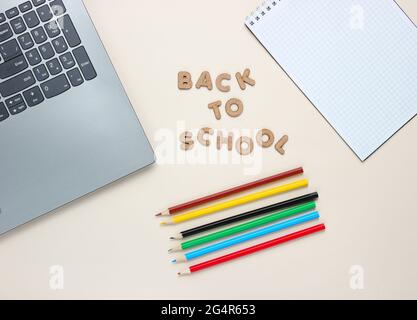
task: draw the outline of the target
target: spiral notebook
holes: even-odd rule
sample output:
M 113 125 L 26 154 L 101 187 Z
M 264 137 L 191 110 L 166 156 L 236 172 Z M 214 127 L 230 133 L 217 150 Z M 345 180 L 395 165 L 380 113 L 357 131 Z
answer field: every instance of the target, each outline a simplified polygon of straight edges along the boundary
M 417 28 L 394 0 L 345 0 L 341 1 L 327 0 L 277 0 L 267 1 L 245 20 L 247 26 L 281 67 L 362 161 L 367 158 L 396 132 L 417 114 Z

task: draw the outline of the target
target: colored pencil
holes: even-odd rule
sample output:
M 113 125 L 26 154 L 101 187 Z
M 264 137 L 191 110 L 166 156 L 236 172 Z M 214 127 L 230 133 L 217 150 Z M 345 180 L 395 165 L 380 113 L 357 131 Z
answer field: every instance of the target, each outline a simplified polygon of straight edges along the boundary
M 166 210 L 162 212 L 157 214 L 156 216 L 168 216 L 177 213 L 181 211 L 187 210 L 200 205 L 220 199 L 231 195 L 255 188 L 259 186 L 278 181 L 292 176 L 299 175 L 303 173 L 303 168 L 299 167 L 294 169 L 251 182 L 246 184 L 241 185 L 228 189 L 206 196 L 187 202 L 171 207 Z
M 307 194 L 291 199 L 280 202 L 267 206 L 239 214 L 206 224 L 190 229 L 183 231 L 176 235 L 170 239 L 180 240 L 197 234 L 211 230 L 217 228 L 223 227 L 227 225 L 241 221 L 250 219 L 261 215 L 280 210 L 300 204 L 316 200 L 319 197 L 317 192 Z
M 307 222 L 314 220 L 319 218 L 319 213 L 317 211 L 304 215 L 282 222 L 275 224 L 238 236 L 205 247 L 179 256 L 175 259 L 171 261 L 172 263 L 185 262 L 194 259 L 198 258 L 207 254 L 215 252 L 248 241 L 285 229 L 291 227 Z
M 210 206 L 174 216 L 167 220 L 161 223 L 161 225 L 170 224 L 175 224 L 179 223 L 217 212 L 223 210 L 240 205 L 264 198 L 279 194 L 303 187 L 308 186 L 308 179 L 303 179 L 287 184 L 278 186 L 260 191 L 237 198 L 216 204 Z
M 310 202 L 292 208 L 263 217 L 226 229 L 219 231 L 194 239 L 183 242 L 178 246 L 170 249 L 169 252 L 174 252 L 183 250 L 187 249 L 210 242 L 224 238 L 230 236 L 274 222 L 291 216 L 305 212 L 305 211 L 314 210 L 316 206 L 315 202 Z
M 183 271 L 179 272 L 178 271 L 178 275 L 185 275 L 197 272 L 207 268 L 213 267 L 220 264 L 254 253 L 297 239 L 301 238 L 314 233 L 325 230 L 325 224 L 320 224 L 312 227 L 308 228 L 265 242 L 256 245 L 213 259 L 191 266 Z

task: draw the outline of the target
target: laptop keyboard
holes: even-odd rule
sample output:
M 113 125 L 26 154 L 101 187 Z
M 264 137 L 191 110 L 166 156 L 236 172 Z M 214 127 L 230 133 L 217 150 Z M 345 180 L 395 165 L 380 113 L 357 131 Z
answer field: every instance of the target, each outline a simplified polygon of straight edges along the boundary
M 38 105 L 84 83 L 95 78 L 97 74 L 70 16 L 66 8 L 63 0 L 32 0 L 26 1 L 15 7 L 0 13 L 0 122 Z

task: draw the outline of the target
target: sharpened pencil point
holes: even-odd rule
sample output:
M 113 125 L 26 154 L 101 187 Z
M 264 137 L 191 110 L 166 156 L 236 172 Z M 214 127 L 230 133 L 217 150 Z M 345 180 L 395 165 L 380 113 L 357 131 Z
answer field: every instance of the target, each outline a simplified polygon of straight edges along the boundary
M 174 259 L 172 260 L 176 262 L 174 263 L 182 263 L 187 261 L 186 257 L 184 256 L 186 255 L 182 255 L 178 256 Z
M 156 217 L 161 216 L 162 216 L 162 213 L 159 213 L 154 216 L 158 216 Z
M 177 252 L 182 250 L 182 246 L 180 245 L 169 249 L 168 251 L 169 253 L 173 252 Z
M 190 269 L 186 269 L 188 270 L 180 271 L 176 274 L 179 276 L 187 275 L 191 274 L 191 273 Z
M 170 261 L 172 262 L 170 263 L 175 264 L 176 263 L 176 259 L 174 259 Z
M 170 216 L 170 212 L 167 208 L 167 210 L 163 211 L 162 212 L 157 215 L 159 216 Z
M 172 240 L 182 240 L 183 238 L 182 234 L 179 234 L 175 235 L 169 238 Z

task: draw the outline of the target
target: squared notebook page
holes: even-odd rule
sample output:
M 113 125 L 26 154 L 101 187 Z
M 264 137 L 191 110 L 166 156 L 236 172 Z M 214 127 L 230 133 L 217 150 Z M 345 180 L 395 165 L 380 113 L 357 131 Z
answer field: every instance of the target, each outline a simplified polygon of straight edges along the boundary
M 309 99 L 362 161 L 368 157 L 398 130 L 417 114 L 417 28 L 394 0 L 311 0 L 273 0 L 267 1 L 245 20 L 247 26 L 299 88 Z

